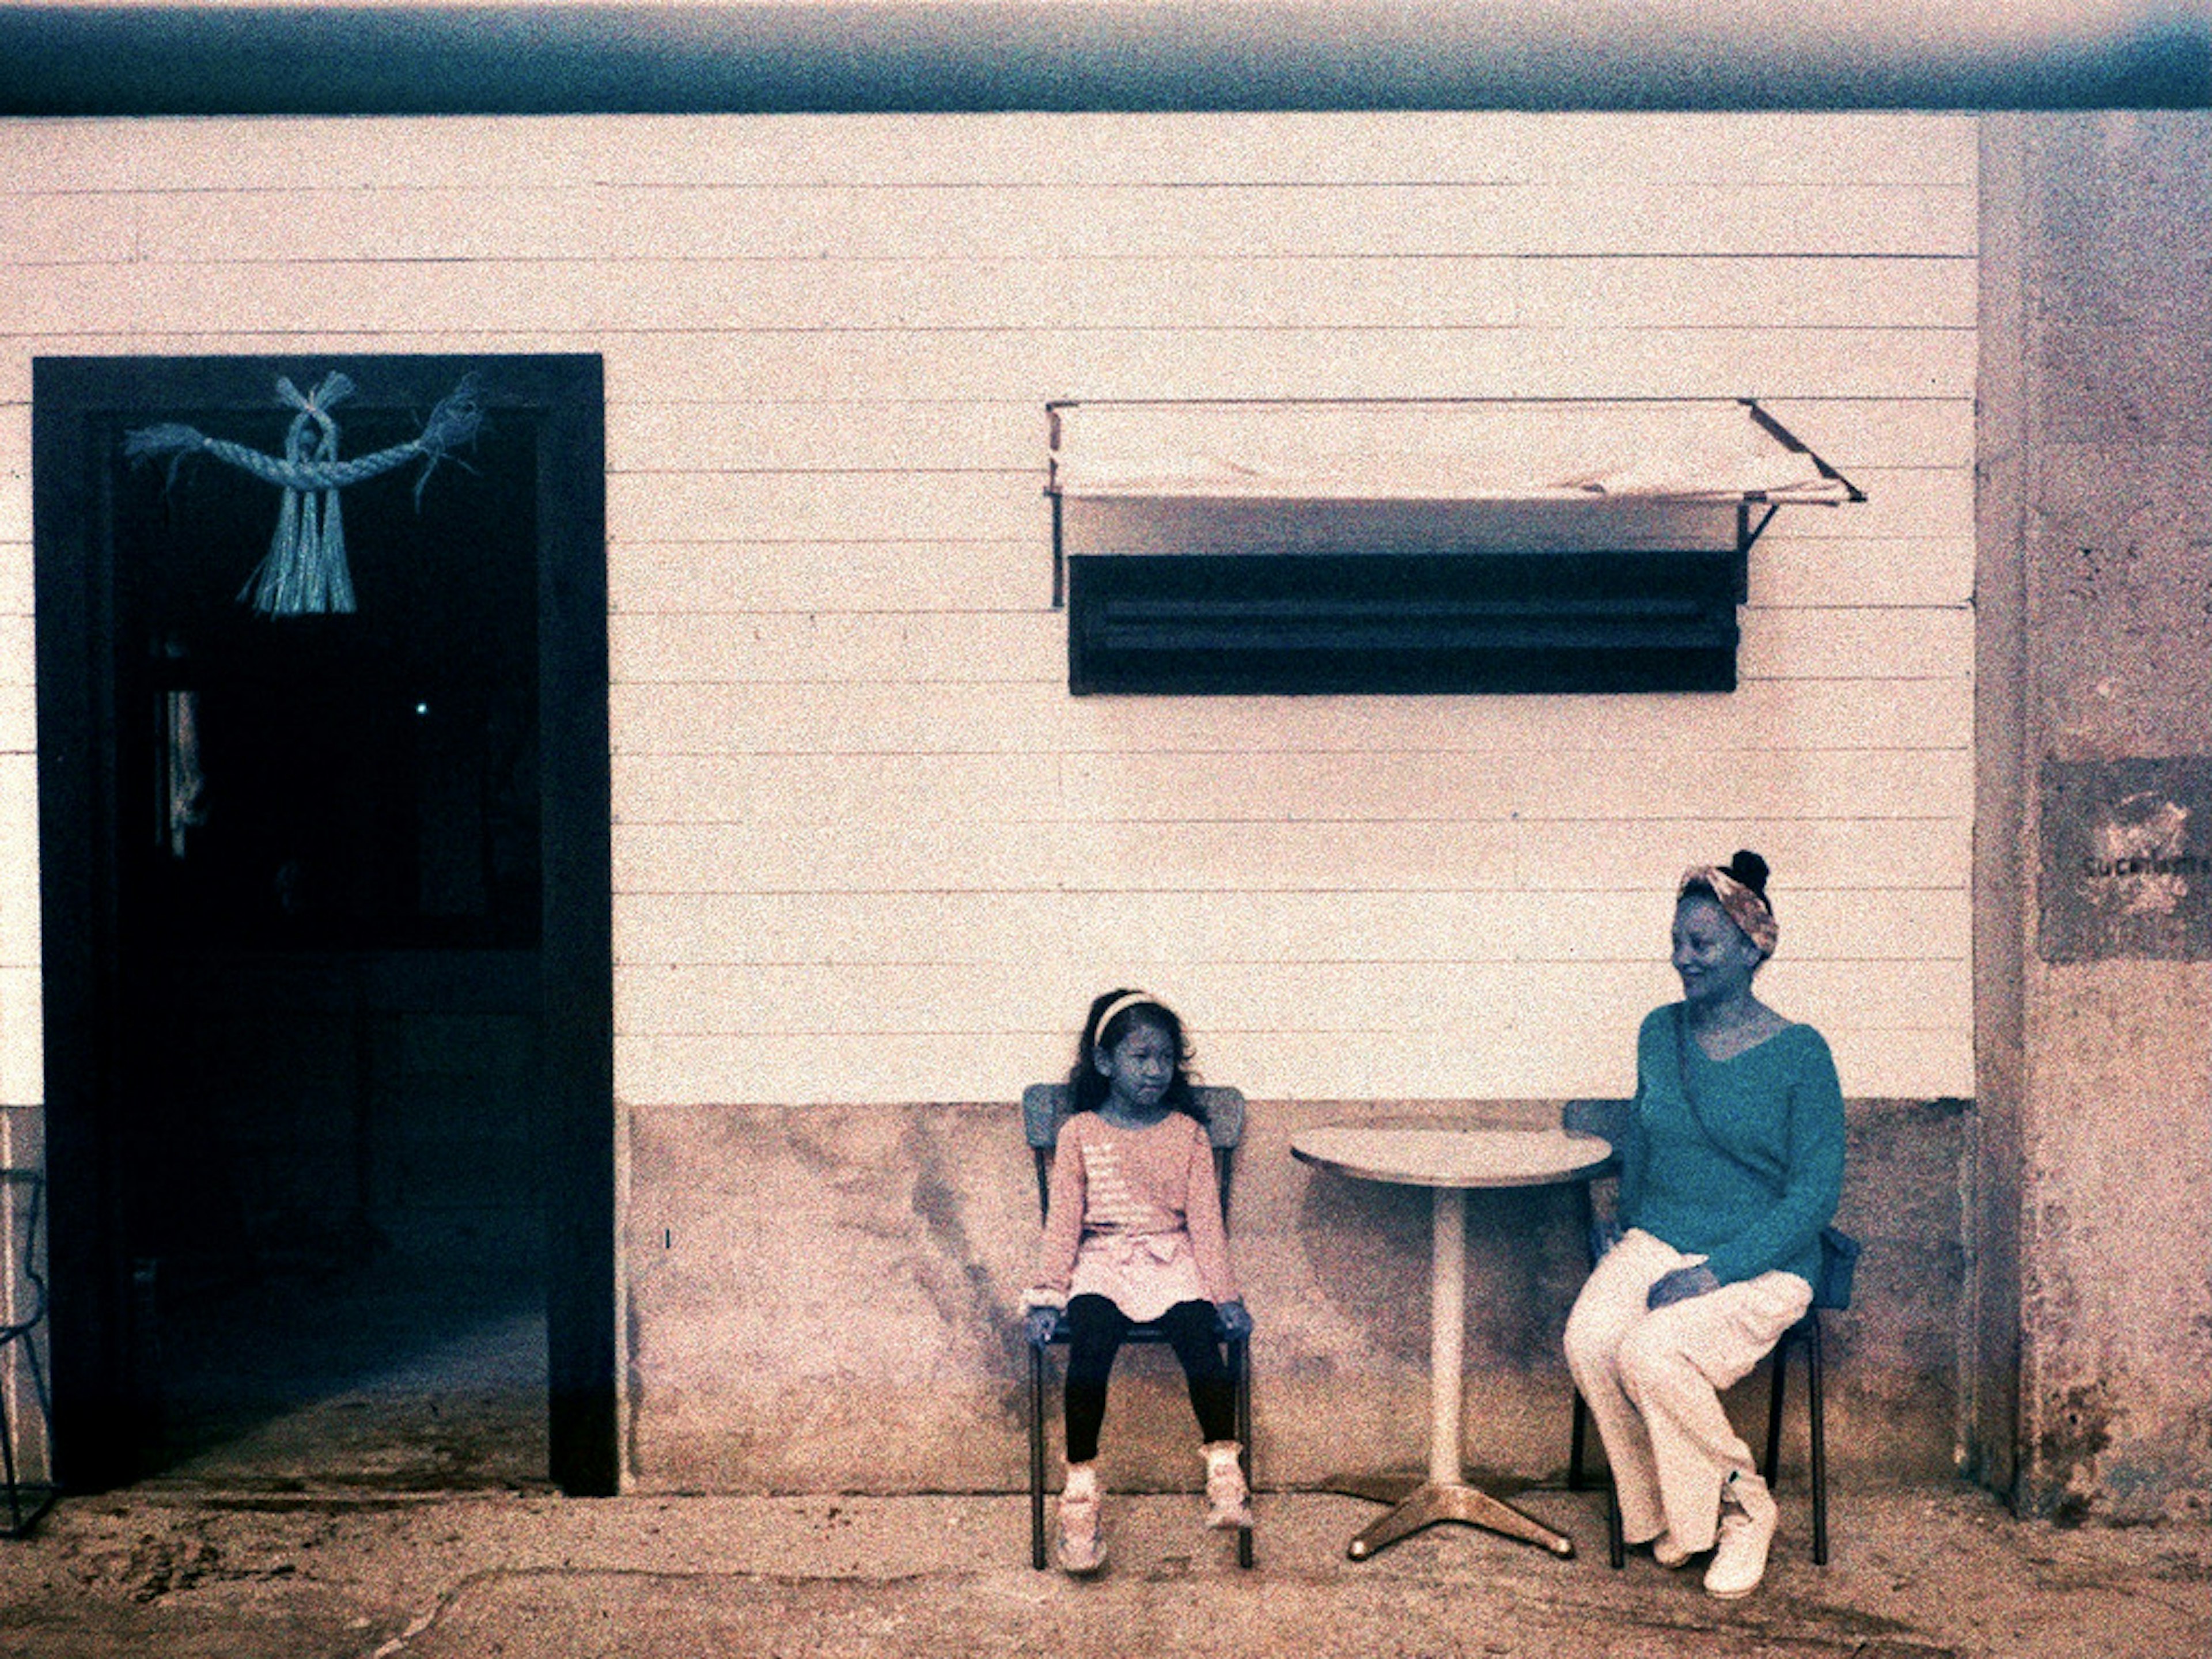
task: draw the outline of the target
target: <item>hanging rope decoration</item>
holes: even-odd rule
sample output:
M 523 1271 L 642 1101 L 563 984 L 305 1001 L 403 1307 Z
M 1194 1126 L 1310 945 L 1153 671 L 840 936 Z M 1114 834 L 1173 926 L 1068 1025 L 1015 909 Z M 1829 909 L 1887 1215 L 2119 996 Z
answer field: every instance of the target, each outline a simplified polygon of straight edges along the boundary
M 125 433 L 125 454 L 133 461 L 167 458 L 171 483 L 181 462 L 195 454 L 208 454 L 283 489 L 283 495 L 270 548 L 238 596 L 258 611 L 271 616 L 354 612 L 357 606 L 345 555 L 339 490 L 418 459 L 423 463 L 413 490 L 418 510 L 425 484 L 440 461 L 475 438 L 484 417 L 474 375 L 467 376 L 434 407 L 421 434 L 412 441 L 347 461 L 337 460 L 340 430 L 329 411 L 356 389 L 349 376 L 334 370 L 309 394 L 302 395 L 288 376 L 275 383 L 278 398 L 296 410 L 280 459 L 179 422 L 163 423 Z

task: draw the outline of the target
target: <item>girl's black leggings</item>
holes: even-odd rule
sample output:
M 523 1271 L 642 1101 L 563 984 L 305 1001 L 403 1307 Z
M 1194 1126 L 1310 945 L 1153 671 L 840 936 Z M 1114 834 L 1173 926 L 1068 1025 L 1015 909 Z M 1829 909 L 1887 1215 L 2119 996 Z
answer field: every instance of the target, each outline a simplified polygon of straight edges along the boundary
M 1065 1391 L 1066 1457 L 1070 1463 L 1089 1462 L 1097 1455 L 1100 1431 L 1104 1418 L 1108 1382 L 1116 1355 L 1133 1322 L 1109 1298 L 1088 1293 L 1074 1297 L 1066 1306 L 1070 1352 Z M 1212 1304 L 1195 1300 L 1176 1304 L 1155 1322 L 1165 1333 L 1182 1367 L 1203 1439 L 1209 1443 L 1234 1438 L 1234 1389 L 1220 1346 Z

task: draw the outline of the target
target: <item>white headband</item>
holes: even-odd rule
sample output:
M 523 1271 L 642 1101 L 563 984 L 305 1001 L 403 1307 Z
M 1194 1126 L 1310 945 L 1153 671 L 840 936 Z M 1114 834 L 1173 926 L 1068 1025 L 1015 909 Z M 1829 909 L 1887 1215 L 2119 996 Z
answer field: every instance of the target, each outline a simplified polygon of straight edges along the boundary
M 1132 991 L 1116 999 L 1103 1010 L 1093 1024 L 1091 1034 L 1092 1045 L 1096 1047 L 1109 1024 L 1121 1013 L 1133 1007 L 1146 1005 L 1158 1006 L 1156 1000 L 1145 991 Z

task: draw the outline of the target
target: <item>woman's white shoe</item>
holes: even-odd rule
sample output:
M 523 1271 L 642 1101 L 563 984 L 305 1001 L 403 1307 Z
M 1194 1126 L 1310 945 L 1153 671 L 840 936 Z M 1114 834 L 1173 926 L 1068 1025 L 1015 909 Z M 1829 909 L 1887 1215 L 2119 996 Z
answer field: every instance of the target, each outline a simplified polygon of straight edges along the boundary
M 1677 1543 L 1670 1532 L 1662 1532 L 1650 1545 L 1653 1559 L 1660 1566 L 1670 1570 L 1679 1569 L 1688 1562 L 1695 1553 Z
M 1750 1595 L 1761 1582 L 1778 1519 L 1777 1508 L 1762 1479 L 1740 1471 L 1731 1475 L 1723 1492 L 1718 1546 L 1704 1582 L 1708 1593 L 1719 1599 L 1734 1599 Z

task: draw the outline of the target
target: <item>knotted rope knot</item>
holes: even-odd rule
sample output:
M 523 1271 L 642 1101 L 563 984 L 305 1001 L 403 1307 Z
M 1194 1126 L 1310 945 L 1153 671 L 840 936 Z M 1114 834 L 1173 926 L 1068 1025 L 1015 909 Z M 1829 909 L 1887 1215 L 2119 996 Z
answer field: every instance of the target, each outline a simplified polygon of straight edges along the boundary
M 277 377 L 277 398 L 297 411 L 287 432 L 283 457 L 271 456 L 228 440 L 213 438 L 184 423 L 164 423 L 125 433 L 125 454 L 133 461 L 167 456 L 171 485 L 182 459 L 195 453 L 209 454 L 285 490 L 270 549 L 239 596 L 268 615 L 352 611 L 356 608 L 344 550 L 337 490 L 419 459 L 424 463 L 413 492 L 418 510 L 429 475 L 453 450 L 475 440 L 484 417 L 475 375 L 467 375 L 436 405 L 418 437 L 345 463 L 337 459 L 340 429 L 329 411 L 356 389 L 349 376 L 333 370 L 308 394 L 303 394 L 288 376 Z

